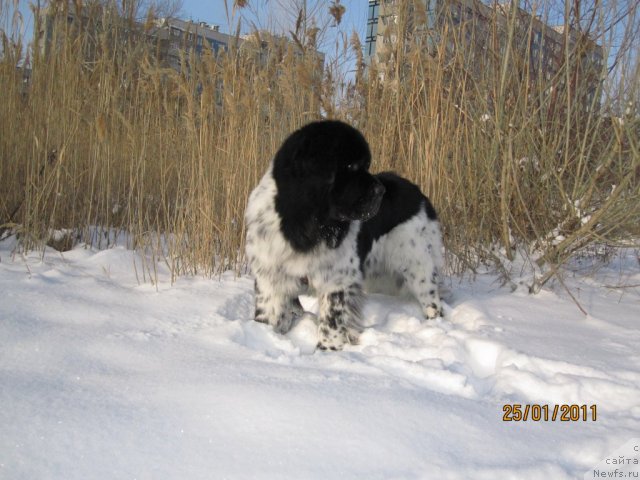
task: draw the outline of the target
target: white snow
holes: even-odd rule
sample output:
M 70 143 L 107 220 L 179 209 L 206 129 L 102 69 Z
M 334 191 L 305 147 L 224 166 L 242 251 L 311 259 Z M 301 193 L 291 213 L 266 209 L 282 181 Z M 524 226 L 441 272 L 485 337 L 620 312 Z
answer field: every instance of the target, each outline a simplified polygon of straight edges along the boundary
M 253 280 L 228 273 L 217 279 L 182 277 L 171 286 L 169 272 L 159 264 L 158 286 L 137 282 L 143 261 L 139 255 L 120 246 L 101 251 L 82 247 L 63 254 L 51 250 L 22 256 L 14 254 L 15 238 L 0 242 L 0 479 L 238 479 L 249 478 L 546 479 L 591 478 L 594 466 L 638 472 L 638 464 L 612 465 L 604 460 L 626 444 L 640 444 L 640 274 L 637 251 L 621 249 L 609 265 L 593 272 L 590 265 L 567 273 L 564 281 L 589 315 L 585 317 L 559 285 L 534 296 L 500 287 L 495 275 L 481 274 L 472 281 L 452 279 L 445 320 L 422 322 L 419 306 L 406 300 L 378 295 L 369 297 L 364 311 L 368 327 L 359 344 L 337 353 L 314 352 L 316 333 L 312 315 L 307 316 L 285 337 L 252 320 Z M 597 405 L 597 420 L 503 422 L 504 405 L 533 405 Z M 317 306 L 313 298 L 303 298 L 303 305 L 312 312 Z M 626 458 L 640 457 L 632 447 Z

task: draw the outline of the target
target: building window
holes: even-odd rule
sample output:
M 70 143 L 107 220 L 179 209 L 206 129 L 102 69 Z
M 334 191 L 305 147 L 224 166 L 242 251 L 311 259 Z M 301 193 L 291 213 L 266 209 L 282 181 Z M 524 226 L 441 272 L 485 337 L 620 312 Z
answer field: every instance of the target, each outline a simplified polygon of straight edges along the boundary
M 377 19 L 379 15 L 379 8 L 380 3 L 379 0 L 376 0 L 369 3 L 368 21 L 370 21 L 373 19 Z
M 366 37 L 365 40 L 365 45 L 366 55 L 370 56 L 375 53 L 375 46 L 378 29 L 380 0 L 370 0 L 369 5 Z
M 455 4 L 451 6 L 451 11 L 450 9 L 452 21 L 455 25 L 460 23 L 460 5 Z
M 218 41 L 214 39 L 208 39 L 208 42 L 211 49 L 214 53 L 215 56 L 219 53 L 220 49 L 225 50 L 226 50 L 227 45 L 225 43 Z
M 539 31 L 533 32 L 532 45 L 536 48 L 540 46 L 541 46 L 542 33 Z
M 469 7 L 467 7 L 465 11 L 466 15 L 466 20 L 471 20 L 473 17 L 473 10 Z

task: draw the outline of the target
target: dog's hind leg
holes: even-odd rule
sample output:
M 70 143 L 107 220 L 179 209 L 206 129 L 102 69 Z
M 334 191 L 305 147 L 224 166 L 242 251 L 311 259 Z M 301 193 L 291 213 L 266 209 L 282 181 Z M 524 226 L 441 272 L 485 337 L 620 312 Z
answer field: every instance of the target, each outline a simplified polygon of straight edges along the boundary
M 422 211 L 411 220 L 397 227 L 390 233 L 386 243 L 385 251 L 387 266 L 393 274 L 398 284 L 402 284 L 420 304 L 425 318 L 432 319 L 443 316 L 443 312 L 438 287 L 438 272 L 442 265 L 442 243 L 439 223 L 428 218 L 426 212 Z
M 438 288 L 438 277 L 437 270 L 431 264 L 427 266 L 432 268 L 424 268 L 425 266 L 421 264 L 422 270 L 419 274 L 405 277 L 406 283 L 406 287 L 420 304 L 425 318 L 432 319 L 443 316 L 443 311 Z

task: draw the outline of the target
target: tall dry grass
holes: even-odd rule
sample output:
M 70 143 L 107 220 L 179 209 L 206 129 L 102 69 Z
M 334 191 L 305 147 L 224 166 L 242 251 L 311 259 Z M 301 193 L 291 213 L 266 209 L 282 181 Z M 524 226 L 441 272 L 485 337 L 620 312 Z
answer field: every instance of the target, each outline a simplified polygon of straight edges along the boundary
M 611 102 L 602 108 L 583 109 L 581 86 L 570 79 L 578 72 L 582 47 L 563 46 L 566 63 L 553 78 L 537 78 L 531 70 L 522 37 L 528 30 L 514 15 L 494 22 L 495 38 L 511 38 L 508 48 L 488 41 L 481 64 L 472 62 L 464 30 L 445 29 L 441 38 L 427 49 L 415 42 L 394 52 L 395 61 L 365 70 L 357 38 L 351 38 L 358 66 L 355 78 L 339 78 L 330 61 L 321 75 L 313 52 L 317 31 L 309 35 L 294 29 L 294 42 L 285 42 L 256 31 L 242 49 L 231 49 L 216 59 L 209 51 L 198 57 L 184 53 L 180 72 L 158 61 L 159 44 L 142 40 L 151 22 L 135 29 L 133 14 L 118 13 L 116 2 L 103 4 L 54 2 L 66 19 L 67 10 L 82 8 L 88 22 L 63 22 L 56 28 L 49 55 L 37 54 L 43 46 L 36 42 L 29 60 L 32 70 L 27 84 L 18 66 L 24 61 L 25 47 L 10 34 L 9 3 L 0 0 L 3 45 L 0 78 L 0 223 L 20 234 L 24 248 L 41 248 L 58 229 L 74 231 L 74 240 L 103 245 L 112 241 L 114 231 L 126 232 L 130 247 L 146 251 L 149 261 L 142 272 L 153 280 L 155 262 L 167 262 L 176 276 L 186 273 L 211 274 L 242 266 L 243 214 L 247 198 L 285 135 L 306 122 L 326 116 L 346 119 L 363 130 L 372 147 L 374 170 L 394 169 L 420 183 L 440 211 L 452 271 L 463 272 L 491 263 L 510 277 L 509 262 L 522 253 L 536 273 L 533 291 L 546 282 L 565 261 L 596 242 L 623 242 L 638 239 L 640 219 L 638 110 L 625 114 L 612 109 L 637 99 L 640 80 L 637 55 L 624 57 L 625 73 L 617 79 L 606 72 L 607 63 L 595 74 L 606 80 L 601 97 Z M 410 26 L 400 15 L 397 28 L 406 33 Z M 268 56 L 256 46 L 263 42 L 270 44 Z M 420 13 L 421 2 L 406 2 Z M 560 77 L 568 87 L 558 88 Z
M 243 214 L 248 194 L 280 142 L 289 131 L 319 116 L 319 94 L 313 87 L 311 59 L 295 60 L 292 46 L 276 41 L 267 63 L 259 61 L 259 52 L 247 48 L 214 58 L 210 51 L 197 58 L 184 53 L 181 72 L 162 65 L 157 59 L 155 42 L 123 41 L 131 36 L 131 19 L 118 17 L 115 3 L 91 12 L 75 13 L 73 4 L 60 4 L 62 20 L 70 9 L 75 15 L 90 15 L 86 24 L 61 22 L 55 30 L 48 55 L 33 55 L 30 83 L 25 85 L 16 66 L 16 58 L 2 57 L 0 81 L 5 101 L 0 102 L 0 174 L 2 181 L 0 200 L 0 218 L 18 228 L 25 248 L 41 247 L 54 229 L 71 229 L 79 232 L 79 240 L 94 243 L 109 242 L 112 230 L 128 232 L 132 248 L 145 248 L 155 259 L 168 262 L 175 274 L 218 272 L 238 265 L 243 234 Z
M 637 49 L 611 51 L 612 38 L 626 45 L 640 45 L 638 5 L 622 4 L 616 15 L 610 15 L 613 2 L 597 5 L 585 16 L 572 9 L 583 2 L 565 2 L 565 33 L 580 20 L 582 39 L 570 42 L 566 34 L 558 52 L 560 61 L 548 76 L 531 58 L 535 16 L 521 15 L 517 9 L 487 10 L 489 28 L 482 28 L 474 17 L 453 22 L 451 10 L 442 13 L 446 19 L 437 39 L 415 30 L 415 18 L 427 18 L 424 3 L 419 1 L 401 1 L 396 22 L 387 29 L 386 35 L 410 40 L 392 43 L 378 67 L 359 73 L 364 79 L 352 89 L 357 100 L 350 112 L 370 140 L 379 169 L 397 169 L 423 186 L 438 206 L 443 219 L 451 269 L 462 273 L 489 264 L 503 272 L 506 281 L 522 272 L 513 270 L 518 265 L 535 273 L 529 288 L 535 292 L 570 259 L 595 243 L 616 244 L 638 241 L 640 213 L 640 75 Z M 604 61 L 599 65 L 588 61 L 595 47 L 587 38 L 594 38 L 603 47 Z M 610 70 L 615 57 L 624 64 L 625 76 Z M 628 28 L 611 32 L 613 20 L 624 18 Z M 528 5 L 534 11 L 548 11 L 550 2 Z

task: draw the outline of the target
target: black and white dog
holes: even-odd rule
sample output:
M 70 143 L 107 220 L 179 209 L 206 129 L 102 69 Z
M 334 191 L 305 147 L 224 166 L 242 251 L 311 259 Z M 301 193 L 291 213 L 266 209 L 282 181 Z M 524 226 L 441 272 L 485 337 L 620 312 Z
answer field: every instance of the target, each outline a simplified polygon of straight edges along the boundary
M 292 133 L 282 144 L 268 170 L 250 196 L 246 212 L 246 253 L 255 280 L 256 296 L 255 320 L 273 326 L 277 332 L 287 333 L 303 310 L 297 296 L 309 292 L 319 297 L 319 348 L 337 350 L 347 343 L 356 343 L 362 328 L 360 320 L 363 291 L 389 291 L 389 286 L 399 293 L 406 292 L 417 299 L 426 318 L 430 319 L 443 315 L 437 284 L 442 246 L 440 228 L 434 208 L 416 185 L 392 173 L 373 175 L 368 172 L 371 156 L 367 142 L 358 130 L 340 121 L 319 121 L 307 125 Z

